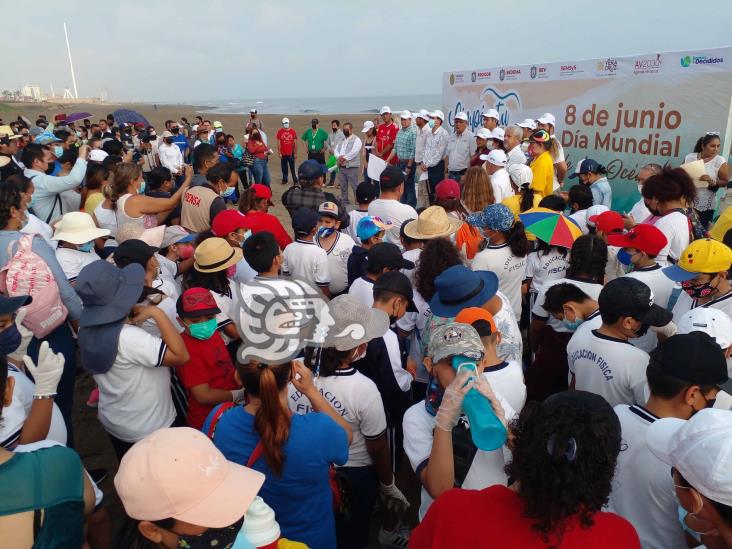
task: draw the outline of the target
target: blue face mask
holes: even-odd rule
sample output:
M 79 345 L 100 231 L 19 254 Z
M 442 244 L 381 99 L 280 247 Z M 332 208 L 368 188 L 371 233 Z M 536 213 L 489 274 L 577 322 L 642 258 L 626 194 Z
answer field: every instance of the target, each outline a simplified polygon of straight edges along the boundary
M 336 230 L 335 228 L 321 227 L 320 227 L 317 234 L 319 239 L 320 238 L 326 238 L 333 234 Z
M 435 124 L 435 122 L 432 118 L 430 121 L 429 119 L 428 125 L 430 128 L 434 128 Z
M 563 325 L 568 329 L 572 331 L 576 331 L 579 326 L 585 321 L 579 314 L 575 314 L 575 321 L 569 321 L 565 316 L 562 321 Z
M 632 255 L 624 249 L 620 249 L 617 254 L 617 258 L 620 263 L 626 266 L 632 265 L 631 264 L 632 260 L 631 262 Z
M 146 182 L 143 180 L 141 183 L 140 187 L 138 190 L 138 194 L 144 194 L 145 192 L 146 186 Z
M 90 241 L 79 245 L 78 250 L 82 252 L 88 253 L 92 251 L 94 245 L 94 241 Z
M 55 154 L 56 158 L 60 158 L 63 154 L 63 148 L 60 146 L 54 146 L 54 156 Z
M 0 333 L 0 352 L 6 355 L 14 352 L 21 344 L 21 335 L 16 325 L 14 323 Z
M 227 198 L 231 196 L 234 193 L 235 189 L 234 187 L 227 187 L 224 191 L 219 193 L 221 197 Z

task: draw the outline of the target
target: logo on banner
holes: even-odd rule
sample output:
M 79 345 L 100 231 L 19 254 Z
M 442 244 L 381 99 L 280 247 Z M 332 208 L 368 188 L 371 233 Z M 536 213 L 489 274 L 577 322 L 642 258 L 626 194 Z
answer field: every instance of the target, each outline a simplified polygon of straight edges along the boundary
M 532 66 L 530 70 L 530 77 L 531 79 L 535 79 L 537 75 L 537 68 L 536 66 Z
M 576 72 L 581 72 L 583 71 L 578 71 L 578 68 L 576 64 L 570 64 L 566 65 L 561 65 L 560 68 L 560 76 L 568 76 L 578 73 Z
M 500 81 L 504 81 L 506 74 L 506 73 L 505 69 L 501 68 L 499 72 L 499 79 Z
M 688 55 L 680 58 L 680 63 L 682 67 L 688 67 L 692 65 L 697 65 L 718 64 L 724 62 L 724 58 L 718 57 L 712 57 L 704 55 L 698 56 L 690 56 Z
M 488 80 L 490 79 L 492 75 L 491 71 L 478 71 L 477 74 L 477 80 L 480 81 Z
M 597 60 L 596 67 L 596 73 L 599 75 L 614 75 L 618 67 L 617 59 L 611 58 Z
M 471 74 L 471 82 L 476 82 L 477 78 L 477 74 L 474 70 Z
M 637 59 L 634 64 L 634 74 L 654 74 L 658 73 L 662 65 L 662 59 L 661 54 L 656 54 L 656 56 L 648 58 Z

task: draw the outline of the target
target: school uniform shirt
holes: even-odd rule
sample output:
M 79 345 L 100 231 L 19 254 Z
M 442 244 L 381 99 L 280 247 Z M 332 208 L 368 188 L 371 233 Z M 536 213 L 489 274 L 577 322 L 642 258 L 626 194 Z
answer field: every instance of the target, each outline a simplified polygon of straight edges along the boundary
M 420 401 L 410 407 L 404 415 L 403 423 L 404 441 L 404 450 L 417 477 L 428 464 L 434 438 L 435 423 L 436 417 L 427 412 L 424 401 Z M 503 449 L 499 448 L 488 452 L 478 449 L 462 485 L 463 489 L 479 489 L 496 484 L 506 485 L 507 479 L 504 469 L 505 465 Z M 421 491 L 421 502 L 418 515 L 421 521 L 434 500 L 423 485 Z M 503 396 L 496 391 L 496 395 L 504 409 L 508 422 L 517 414 Z
M 378 198 L 370 203 L 368 210 L 368 216 L 377 216 L 383 221 L 392 223 L 391 227 L 385 232 L 384 241 L 392 243 L 398 246 L 402 252 L 404 251 L 400 239 L 400 229 L 403 222 L 409 219 L 417 219 L 418 215 L 415 209 L 411 206 L 392 199 L 384 199 Z
M 339 294 L 345 291 L 348 287 L 348 259 L 355 244 L 353 240 L 346 234 L 336 230 L 335 235 L 335 240 L 327 249 L 316 235 L 315 240 L 316 244 L 326 252 L 327 257 L 328 271 L 330 278 L 330 285 L 329 287 L 331 295 Z
M 522 366 L 518 361 L 502 361 L 501 363 L 491 366 L 485 368 L 483 373 L 490 383 L 493 390 L 501 395 L 517 413 L 520 413 L 526 401 L 526 390 Z
M 500 291 L 509 298 L 513 311 L 517 318 L 521 317 L 522 300 L 521 289 L 526 267 L 526 257 L 518 257 L 513 255 L 508 242 L 497 245 L 490 245 L 475 255 L 470 268 L 475 271 L 493 271 L 498 277 Z
M 181 335 L 190 357 L 189 361 L 184 365 L 176 367 L 176 372 L 188 394 L 188 412 L 186 416 L 186 424 L 191 427 L 200 430 L 206 418 L 215 405 L 199 403 L 190 391 L 193 387 L 206 384 L 213 389 L 218 389 L 230 391 L 240 388 L 234 377 L 235 371 L 231 358 L 220 334 L 216 332 L 207 340 L 201 340 L 194 338 L 187 333 Z
M 284 259 L 282 267 L 282 275 L 289 276 L 299 279 L 319 287 L 328 287 L 331 281 L 328 266 L 328 261 L 326 252 L 311 240 L 298 239 L 286 247 L 283 254 Z
M 82 269 L 87 265 L 101 259 L 94 250 L 88 252 L 84 252 L 74 249 L 62 247 L 56 248 L 56 257 L 69 282 L 74 282 Z
M 155 256 L 159 264 L 159 277 L 175 294 L 175 300 L 182 292 L 182 288 L 180 280 L 178 276 L 178 266 L 177 262 L 171 260 L 158 253 Z
M 15 382 L 11 403 L 2 408 L 2 421 L 0 421 L 0 447 L 12 450 L 19 441 L 23 426 L 30 412 L 34 399 L 35 384 L 22 372 L 14 365 L 8 362 L 8 376 L 13 378 Z M 46 439 L 66 446 L 67 438 L 67 431 L 65 423 L 57 404 L 53 402 L 50 426 Z
M 350 424 L 352 432 L 352 440 L 349 446 L 349 458 L 343 467 L 364 467 L 374 464 L 366 446 L 367 441 L 379 438 L 386 433 L 386 419 L 380 393 L 374 382 L 359 372 L 353 366 L 347 368 L 336 370 L 333 375 L 316 377 L 314 383 L 324 397 L 336 411 Z M 313 411 L 309 399 L 289 383 L 288 388 L 288 406 L 294 414 L 306 414 Z
M 509 299 L 500 290 L 496 294 L 501 300 L 502 304 L 501 308 L 497 313 L 493 315 L 497 330 L 501 332 L 501 341 L 497 347 L 497 353 L 501 360 L 522 362 L 523 342 L 517 319 L 514 313 Z
M 588 212 L 586 208 L 582 210 L 578 210 L 568 216 L 575 221 L 578 225 L 582 232 L 582 234 L 589 234 L 589 228 L 587 225 L 587 214 Z
M 599 284 L 567 278 L 563 278 L 547 281 L 539 291 L 532 310 L 532 315 L 546 322 L 555 332 L 570 333 L 570 329 L 566 327 L 562 321 L 556 319 L 548 312 L 543 307 L 546 293 L 554 284 L 567 283 L 575 285 L 591 298 L 596 301 L 598 298 L 603 286 Z
M 654 303 L 671 311 L 674 303 L 671 303 L 672 295 L 676 294 L 680 291 L 680 287 L 663 274 L 661 265 L 657 264 L 643 268 L 637 268 L 625 275 L 625 276 L 636 279 L 644 283 L 651 289 L 654 299 Z M 641 338 L 634 338 L 629 340 L 633 345 L 647 352 L 653 351 L 658 343 L 657 335 L 654 331 L 649 329 L 647 333 Z
M 259 494 L 275 512 L 283 537 L 298 541 L 314 548 L 335 549 L 336 545 L 332 493 L 328 480 L 329 464 L 344 465 L 348 458 L 348 439 L 344 429 L 324 413 L 315 412 L 304 415 L 293 414 L 287 439 L 283 447 L 285 459 L 282 475 L 276 475 L 269 467 L 264 456 L 254 462 L 250 467 L 265 474 L 265 481 Z M 254 415 L 248 413 L 243 406 L 237 406 L 223 413 L 217 422 L 213 439 L 214 444 L 227 459 L 241 465 L 246 465 L 257 444 L 261 439 L 254 425 Z M 208 433 L 214 412 L 212 412 L 204 424 L 202 431 Z
M 629 521 L 635 528 L 644 549 L 686 549 L 684 531 L 677 517 L 677 501 L 669 467 L 659 460 L 650 450 L 647 443 L 647 434 L 649 426 L 659 418 L 639 404 L 633 405 L 616 405 L 614 409 L 620 421 L 623 450 L 619 453 L 608 504 L 608 509 Z
M 665 215 L 657 218 L 653 224 L 664 233 L 668 241 L 667 245 L 661 250 L 657 256 L 656 261 L 664 267 L 672 260 L 674 264 L 680 257 L 682 252 L 690 243 L 690 235 L 689 222 L 687 216 L 681 212 L 677 211 L 673 211 Z
M 220 311 L 216 316 L 217 326 L 217 330 L 226 345 L 232 341 L 223 331 L 226 326 L 233 323 L 232 317 L 234 309 L 231 295 L 219 294 L 218 292 L 212 291 L 211 293 Z
M 621 248 L 614 246 L 607 246 L 607 261 L 605 271 L 605 283 L 625 275 L 626 274 L 625 267 L 618 259 L 617 255 Z
M 355 209 L 348 212 L 349 222 L 348 226 L 345 231 L 359 247 L 361 245 L 361 241 L 358 237 L 356 233 L 357 226 L 359 221 L 364 217 L 368 215 L 368 210 Z
M 698 300 L 691 298 L 687 293 L 682 290 L 672 311 L 673 315 L 673 321 L 678 324 L 682 316 L 687 312 L 697 307 L 708 307 L 720 310 L 732 317 L 732 291 L 703 304 L 699 304 Z
M 370 279 L 366 276 L 362 276 L 353 282 L 348 290 L 348 294 L 355 297 L 367 307 L 372 308 L 374 300 L 373 293 L 373 289 L 374 281 Z
M 602 334 L 596 329 L 592 330 L 587 329 L 575 331 L 567 346 L 568 369 L 575 377 L 575 389 L 591 392 L 602 396 L 613 406 L 620 404 L 631 404 L 645 401 L 646 371 L 649 360 L 649 354 L 626 341 Z
M 404 251 L 402 255 L 404 259 L 413 262 L 416 266 L 412 269 L 400 269 L 400 272 L 407 276 L 414 287 L 415 283 L 415 275 L 419 260 L 422 252 L 422 248 L 418 248 L 410 250 Z
M 531 279 L 531 285 L 530 290 L 537 293 L 548 280 L 562 279 L 565 276 L 568 265 L 568 260 L 569 256 L 568 252 L 563 254 L 560 250 L 553 248 L 547 252 L 541 251 L 535 251 L 528 254 L 526 264 L 525 279 Z
M 116 358 L 110 370 L 103 374 L 97 374 L 93 376 L 99 390 L 98 418 L 105 430 L 113 436 L 123 441 L 133 443 L 143 438 L 157 429 L 170 427 L 175 419 L 176 414 L 171 395 L 171 378 L 169 369 L 162 364 L 167 347 L 161 338 L 153 336 L 137 326 L 125 324 L 120 333 Z
M 409 333 L 409 355 L 416 362 L 417 366 L 415 381 L 423 383 L 427 383 L 429 379 L 429 375 L 423 363 L 424 356 L 422 350 L 422 338 L 427 328 L 431 313 L 429 305 L 415 288 L 413 299 L 418 312 L 408 312 L 401 318 L 397 320 L 396 325 L 400 330 Z
M 490 181 L 493 191 L 495 199 L 495 203 L 500 203 L 507 198 L 515 194 L 510 182 L 510 176 L 505 168 L 502 168 L 490 176 Z

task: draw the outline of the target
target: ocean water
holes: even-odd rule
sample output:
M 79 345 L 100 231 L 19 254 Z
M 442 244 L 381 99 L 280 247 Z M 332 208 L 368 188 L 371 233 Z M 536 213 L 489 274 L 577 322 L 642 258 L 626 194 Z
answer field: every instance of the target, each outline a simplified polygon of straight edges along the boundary
M 297 98 L 249 99 L 242 100 L 208 101 L 196 104 L 210 105 L 197 111 L 202 113 L 239 114 L 248 113 L 251 108 L 256 108 L 260 114 L 294 115 L 299 114 L 363 114 L 378 113 L 382 106 L 387 105 L 395 112 L 407 109 L 413 111 L 417 111 L 423 108 L 429 110 L 439 109 L 441 105 L 441 94 L 424 94 L 422 95 L 404 95 L 349 97 Z

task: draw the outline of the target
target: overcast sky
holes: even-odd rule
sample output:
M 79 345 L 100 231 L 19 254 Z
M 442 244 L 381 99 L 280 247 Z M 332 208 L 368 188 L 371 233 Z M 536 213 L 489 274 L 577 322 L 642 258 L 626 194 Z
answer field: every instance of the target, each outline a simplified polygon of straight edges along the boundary
M 31 81 L 47 92 L 52 82 L 57 94 L 71 84 L 62 23 L 67 21 L 80 97 L 96 96 L 105 90 L 110 100 L 191 101 L 255 98 L 355 96 L 428 93 L 440 93 L 441 73 L 450 70 L 714 47 L 732 44 L 732 0 L 643 0 L 507 0 L 500 2 L 485 0 L 341 0 L 128 0 L 124 1 L 76 0 L 18 0 L 4 3 L 0 39 L 0 89 L 13 89 Z

